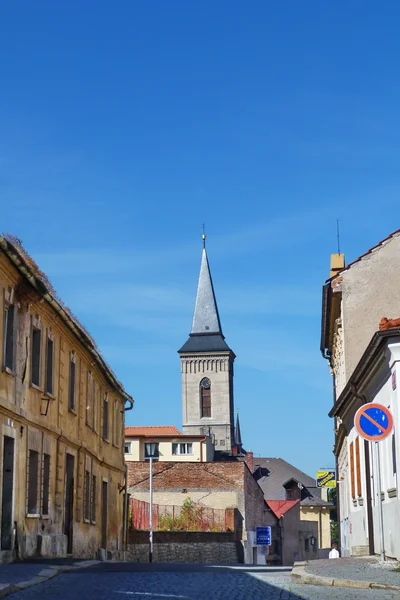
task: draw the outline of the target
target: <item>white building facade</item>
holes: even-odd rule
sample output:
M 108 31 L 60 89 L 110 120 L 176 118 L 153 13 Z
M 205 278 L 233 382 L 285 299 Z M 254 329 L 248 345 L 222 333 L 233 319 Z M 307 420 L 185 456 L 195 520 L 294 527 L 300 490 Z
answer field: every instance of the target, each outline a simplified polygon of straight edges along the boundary
M 375 334 L 331 411 L 330 416 L 334 417 L 337 425 L 335 451 L 337 456 L 339 505 L 341 540 L 341 552 L 343 556 L 356 556 L 381 553 L 381 543 L 379 509 L 382 501 L 383 513 L 383 529 L 384 549 L 386 556 L 400 560 L 400 500 L 398 494 L 398 485 L 399 445 L 396 441 L 396 436 L 400 428 L 400 390 L 396 382 L 400 382 L 400 329 L 392 328 Z M 362 405 L 373 402 L 388 408 L 393 416 L 393 430 L 385 440 L 378 442 L 367 441 L 360 437 L 354 425 L 354 418 L 357 411 Z M 378 457 L 377 444 L 379 444 L 381 483 L 380 490 L 378 484 Z

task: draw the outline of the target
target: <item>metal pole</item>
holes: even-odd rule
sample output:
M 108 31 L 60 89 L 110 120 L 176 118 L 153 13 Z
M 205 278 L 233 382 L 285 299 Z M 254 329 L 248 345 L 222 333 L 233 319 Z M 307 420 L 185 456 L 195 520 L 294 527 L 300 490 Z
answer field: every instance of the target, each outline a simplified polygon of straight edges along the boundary
M 149 563 L 152 563 L 153 555 L 153 521 L 152 517 L 153 507 L 153 493 L 152 470 L 152 458 L 151 456 L 149 461 L 150 471 L 150 480 L 149 478 L 150 486 L 150 504 L 149 527 Z
M 383 513 L 383 507 L 381 493 L 381 474 L 380 453 L 380 449 L 379 442 L 375 442 L 376 451 L 377 457 L 377 474 L 378 500 L 379 513 L 380 535 L 380 561 L 383 562 L 385 561 L 384 532 Z

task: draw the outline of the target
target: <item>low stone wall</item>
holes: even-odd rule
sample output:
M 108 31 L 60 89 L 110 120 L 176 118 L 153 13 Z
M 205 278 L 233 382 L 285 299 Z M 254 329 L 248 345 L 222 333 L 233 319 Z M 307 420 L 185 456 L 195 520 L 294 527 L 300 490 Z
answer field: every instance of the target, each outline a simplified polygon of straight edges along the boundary
M 160 531 L 153 533 L 153 561 L 161 563 L 173 562 L 178 563 L 230 564 L 243 563 L 243 546 L 241 542 L 236 540 L 234 533 L 194 532 L 168 532 Z M 149 533 L 145 531 L 129 531 L 127 559 L 136 562 L 148 562 L 149 556 Z

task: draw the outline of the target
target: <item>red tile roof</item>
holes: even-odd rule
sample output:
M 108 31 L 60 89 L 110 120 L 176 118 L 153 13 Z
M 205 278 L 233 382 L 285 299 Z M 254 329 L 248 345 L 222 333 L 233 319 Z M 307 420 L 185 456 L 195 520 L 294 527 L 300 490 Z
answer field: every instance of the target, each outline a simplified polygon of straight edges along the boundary
M 301 501 L 299 500 L 294 500 L 290 501 L 288 500 L 284 501 L 266 500 L 265 501 L 267 505 L 272 511 L 278 519 L 280 518 L 293 507 Z
M 379 325 L 379 331 L 383 331 L 398 328 L 400 328 L 400 318 L 394 319 L 389 319 L 385 317 L 383 317 L 380 322 Z
M 182 436 L 181 432 L 174 426 L 146 426 L 142 427 L 138 426 L 131 427 L 125 427 L 125 437 L 157 437 L 164 436 L 169 437 Z

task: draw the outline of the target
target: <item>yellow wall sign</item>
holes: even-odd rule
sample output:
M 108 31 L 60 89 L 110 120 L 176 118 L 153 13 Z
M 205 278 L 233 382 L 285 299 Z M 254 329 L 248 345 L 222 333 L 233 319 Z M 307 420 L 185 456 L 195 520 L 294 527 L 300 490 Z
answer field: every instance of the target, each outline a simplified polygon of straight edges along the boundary
M 324 488 L 335 488 L 336 486 L 336 475 L 335 471 L 320 471 L 316 473 L 316 475 L 317 487 Z

